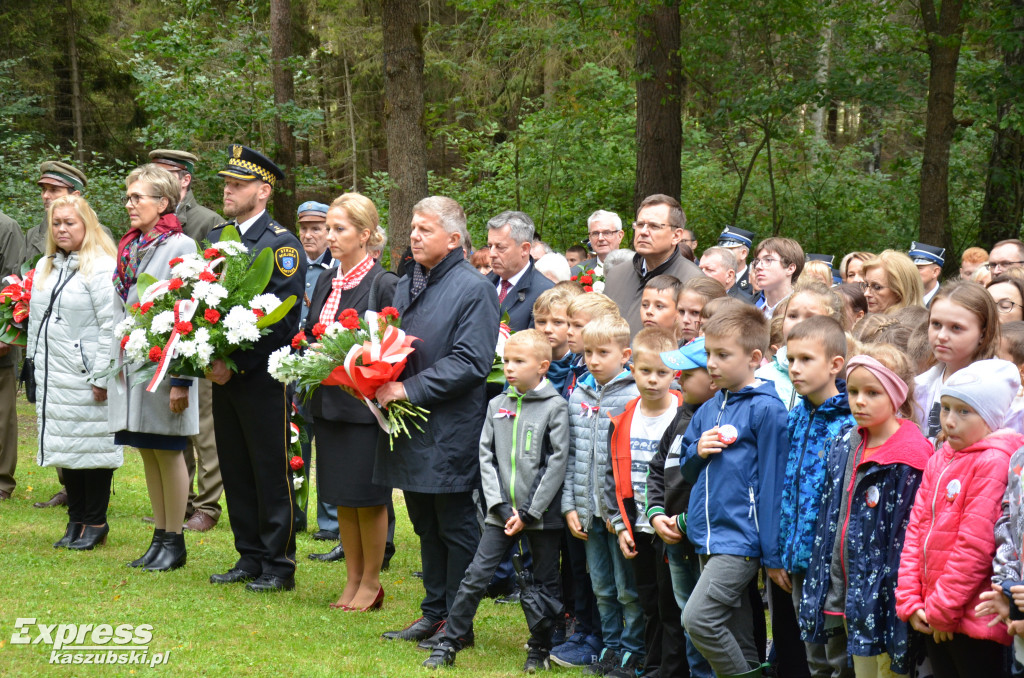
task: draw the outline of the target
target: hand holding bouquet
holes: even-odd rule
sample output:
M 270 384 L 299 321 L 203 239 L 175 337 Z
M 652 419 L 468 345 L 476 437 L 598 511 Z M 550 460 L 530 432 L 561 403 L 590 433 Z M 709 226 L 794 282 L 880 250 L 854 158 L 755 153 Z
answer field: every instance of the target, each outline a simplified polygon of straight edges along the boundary
M 0 284 L 0 343 L 16 346 L 25 346 L 35 263 L 39 258 L 38 256 L 22 265 L 20 276 L 12 274 L 3 278 Z
M 401 432 L 408 436 L 410 422 L 419 430 L 423 430 L 418 420 L 425 420 L 429 412 L 404 400 L 390 403 L 383 409 L 374 400 L 377 388 L 396 379 L 404 369 L 408 355 L 414 351 L 411 345 L 416 339 L 401 331 L 398 310 L 388 306 L 379 312 L 367 311 L 362 319 L 351 307 L 342 311 L 340 321 L 325 325 L 318 322 L 312 329 L 314 343 L 310 344 L 303 331 L 295 336 L 290 347 L 283 347 L 269 356 L 268 367 L 271 376 L 284 383 L 297 382 L 299 389 L 309 394 L 321 385 L 339 386 L 355 397 L 363 400 L 389 438 L 392 448 L 394 436 Z

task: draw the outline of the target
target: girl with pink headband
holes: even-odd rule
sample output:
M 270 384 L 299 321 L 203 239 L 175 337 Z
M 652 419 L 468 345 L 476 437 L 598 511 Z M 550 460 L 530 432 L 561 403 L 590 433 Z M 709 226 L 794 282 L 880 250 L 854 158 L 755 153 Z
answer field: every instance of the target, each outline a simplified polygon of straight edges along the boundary
M 852 657 L 853 676 L 873 678 L 907 672 L 917 659 L 910 650 L 908 624 L 897 617 L 895 606 L 900 554 L 910 513 L 932 446 L 921 433 L 912 415 L 914 370 L 908 357 L 890 344 L 870 345 L 847 363 L 847 399 L 858 425 L 828 451 L 823 510 L 819 512 L 814 546 L 804 584 L 798 617 L 804 641 L 822 643 L 845 625 L 847 632 L 847 654 Z

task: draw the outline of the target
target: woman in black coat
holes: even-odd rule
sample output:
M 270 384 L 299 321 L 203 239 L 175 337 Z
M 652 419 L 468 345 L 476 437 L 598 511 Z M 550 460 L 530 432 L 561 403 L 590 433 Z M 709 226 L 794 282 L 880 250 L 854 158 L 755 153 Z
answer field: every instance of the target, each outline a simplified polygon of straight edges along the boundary
M 313 394 L 309 409 L 313 416 L 318 465 L 318 485 L 321 500 L 337 506 L 340 536 L 346 559 L 347 581 L 341 596 L 331 607 L 349 611 L 364 611 L 381 607 L 384 593 L 379 578 L 387 536 L 386 504 L 392 489 L 372 483 L 375 449 L 381 430 L 365 403 L 338 387 L 321 385 Z M 397 277 L 387 272 L 368 255 L 367 248 L 381 244 L 377 210 L 369 199 L 357 193 L 346 193 L 336 199 L 327 213 L 328 247 L 340 266 L 329 275 L 321 275 L 311 297 L 305 330 L 310 335 L 316 323 L 327 325 L 338 320 L 345 309 L 355 309 L 361 317 L 366 310 L 378 311 L 392 303 Z

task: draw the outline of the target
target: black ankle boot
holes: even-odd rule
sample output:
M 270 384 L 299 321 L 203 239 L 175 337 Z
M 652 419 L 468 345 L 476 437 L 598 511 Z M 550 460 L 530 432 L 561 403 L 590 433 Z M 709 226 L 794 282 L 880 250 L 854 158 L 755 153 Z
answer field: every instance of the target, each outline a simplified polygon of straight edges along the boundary
M 162 548 L 163 544 L 163 538 L 165 534 L 165 530 L 157 528 L 154 531 L 152 540 L 146 552 L 139 558 L 129 563 L 128 566 L 133 568 L 142 567 L 150 564 Z
M 80 534 L 83 527 L 83 523 L 73 522 L 69 522 L 66 527 L 66 531 L 62 538 L 53 544 L 53 548 L 67 548 Z
M 165 532 L 162 539 L 162 547 L 150 563 L 143 567 L 147 571 L 167 571 L 179 568 L 186 564 L 187 555 L 184 537 L 182 533 Z
M 92 550 L 95 546 L 105 544 L 109 530 L 109 525 L 105 523 L 100 526 L 85 525 L 80 536 L 69 544 L 67 548 L 74 550 Z

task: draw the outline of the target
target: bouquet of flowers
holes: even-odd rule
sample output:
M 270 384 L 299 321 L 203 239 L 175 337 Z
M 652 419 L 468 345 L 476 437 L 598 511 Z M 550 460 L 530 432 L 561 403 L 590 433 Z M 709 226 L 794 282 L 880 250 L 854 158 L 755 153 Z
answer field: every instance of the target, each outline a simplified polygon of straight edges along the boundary
M 172 278 L 161 281 L 143 272 L 137 283 L 140 301 L 131 307 L 127 316 L 115 329 L 124 355 L 131 363 L 151 363 L 156 367 L 146 390 L 153 392 L 167 373 L 202 377 L 215 359 L 222 359 L 231 369 L 236 366 L 229 356 L 234 350 L 250 348 L 261 336 L 270 332 L 269 327 L 284 317 L 296 301 L 294 295 L 283 301 L 272 294 L 262 294 L 272 276 L 273 252 L 265 248 L 254 259 L 242 243 L 234 226 L 227 226 L 219 242 L 202 251 L 170 260 Z
M 603 275 L 597 273 L 594 269 L 584 270 L 583 274 L 571 276 L 571 280 L 579 282 L 583 287 L 585 292 L 594 292 L 603 293 L 605 288 L 605 279 Z
M 38 256 L 21 266 L 21 275 L 10 275 L 3 278 L 0 290 L 0 342 L 17 346 L 25 347 L 31 296 L 34 274 L 34 267 Z
M 499 326 L 499 331 L 492 368 L 487 378 L 487 383 L 505 384 L 503 351 L 505 343 L 512 333 L 509 325 L 510 321 L 507 311 L 502 314 Z
M 292 482 L 295 493 L 296 502 L 299 507 L 304 507 L 308 496 L 309 486 L 308 470 L 302 456 L 302 443 L 308 439 L 305 429 L 305 422 L 292 403 L 289 421 L 289 466 L 292 472 Z
M 297 382 L 298 388 L 308 395 L 321 385 L 338 385 L 355 397 L 362 399 L 388 436 L 392 449 L 394 436 L 400 433 L 409 435 L 409 422 L 422 432 L 419 420 L 425 420 L 429 411 L 405 401 L 393 401 L 383 410 L 374 400 L 377 389 L 384 384 L 395 380 L 404 369 L 408 355 L 415 351 L 410 344 L 417 339 L 400 330 L 400 320 L 397 308 L 387 307 L 378 312 L 367 311 L 362 319 L 351 307 L 342 311 L 340 321 L 326 325 L 317 322 L 312 329 L 314 343 L 310 344 L 303 330 L 296 334 L 291 344 L 272 353 L 268 362 L 268 370 L 272 377 L 284 383 Z

